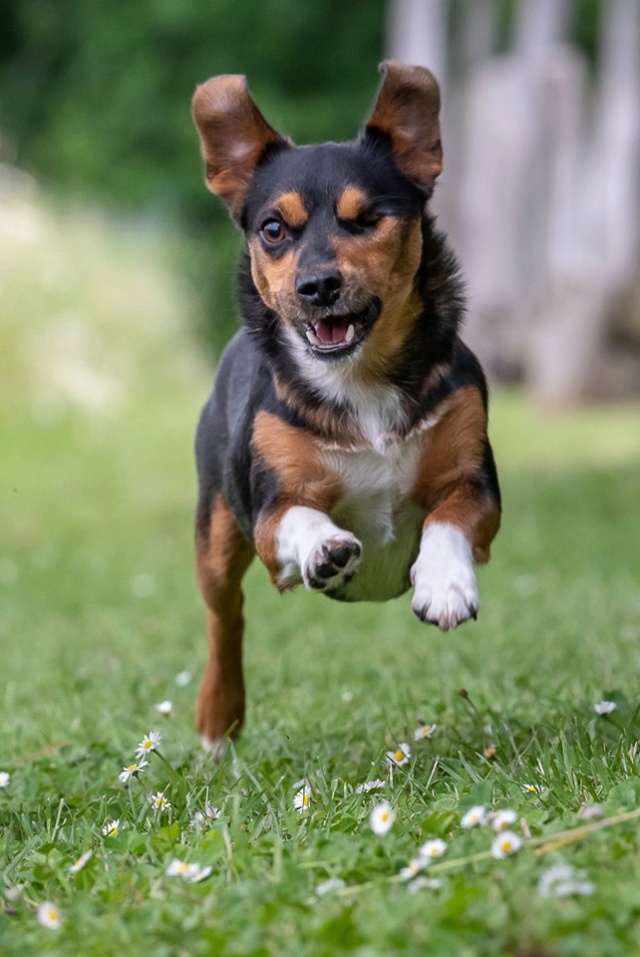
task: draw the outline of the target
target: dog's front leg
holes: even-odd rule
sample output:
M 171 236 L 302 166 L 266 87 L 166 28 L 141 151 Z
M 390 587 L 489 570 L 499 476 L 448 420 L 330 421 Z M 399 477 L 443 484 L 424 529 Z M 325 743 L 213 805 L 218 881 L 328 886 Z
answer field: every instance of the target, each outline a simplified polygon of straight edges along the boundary
M 489 553 L 489 546 L 499 526 L 499 506 L 489 496 L 477 494 L 474 483 L 464 483 L 449 496 L 424 522 L 418 556 L 411 570 L 411 580 L 414 586 L 413 610 L 422 621 L 436 624 L 443 630 L 448 630 L 470 618 L 476 618 L 480 605 L 473 560 L 487 561 Z
M 303 505 L 281 506 L 263 519 L 256 530 L 256 550 L 270 572 L 273 582 L 280 590 L 284 590 L 302 581 L 308 589 L 329 593 L 334 592 L 351 580 L 357 569 L 361 555 L 362 545 L 352 533 L 339 527 L 323 512 L 315 508 Z
M 411 570 L 411 579 L 414 589 L 412 604 L 413 611 L 422 621 L 436 624 L 443 630 L 449 630 L 471 617 L 475 619 L 480 605 L 471 546 L 464 532 L 453 523 L 433 521 L 425 524 L 422 533 L 419 554 Z

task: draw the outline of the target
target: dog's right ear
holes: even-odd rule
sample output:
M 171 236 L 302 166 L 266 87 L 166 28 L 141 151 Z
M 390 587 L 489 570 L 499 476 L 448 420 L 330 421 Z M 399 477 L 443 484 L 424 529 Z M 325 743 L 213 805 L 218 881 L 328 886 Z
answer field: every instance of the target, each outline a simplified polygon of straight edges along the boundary
M 192 103 L 192 111 L 200 138 L 202 153 L 206 163 L 206 184 L 209 189 L 225 201 L 235 221 L 239 222 L 257 165 L 266 148 L 277 143 L 284 145 L 288 142 L 268 124 L 249 95 L 246 77 L 241 75 L 221 75 L 210 79 L 196 88 Z

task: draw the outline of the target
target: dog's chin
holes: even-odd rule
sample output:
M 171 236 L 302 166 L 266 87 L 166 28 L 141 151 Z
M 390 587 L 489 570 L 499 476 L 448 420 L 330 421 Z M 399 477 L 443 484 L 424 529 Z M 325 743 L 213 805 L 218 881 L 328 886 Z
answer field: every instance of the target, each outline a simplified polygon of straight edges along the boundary
M 315 357 L 328 362 L 339 361 L 353 356 L 367 337 L 377 317 L 377 310 L 372 306 L 358 312 L 340 313 L 325 315 L 317 319 L 308 319 L 298 326 L 298 332 L 306 343 L 310 353 Z

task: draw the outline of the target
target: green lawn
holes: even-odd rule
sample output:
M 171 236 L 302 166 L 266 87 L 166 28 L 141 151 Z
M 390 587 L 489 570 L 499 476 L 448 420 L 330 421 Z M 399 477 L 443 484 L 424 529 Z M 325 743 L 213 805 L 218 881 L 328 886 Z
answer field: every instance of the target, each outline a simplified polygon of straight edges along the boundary
M 24 199 L 0 229 L 0 285 L 4 306 L 0 336 L 0 667 L 5 692 L 0 724 L 0 769 L 11 776 L 0 792 L 0 953 L 17 957 L 138 954 L 159 957 L 353 954 L 362 957 L 402 955 L 615 957 L 640 954 L 640 869 L 637 819 L 616 820 L 639 807 L 640 657 L 640 408 L 584 410 L 557 416 L 537 412 L 517 393 L 493 397 L 492 432 L 503 485 L 505 515 L 491 565 L 479 572 L 483 605 L 479 620 L 447 635 L 421 625 L 411 612 L 409 596 L 381 606 L 342 606 L 301 591 L 280 598 L 256 564 L 247 577 L 248 724 L 239 744 L 216 766 L 201 753 L 193 725 L 194 700 L 206 653 L 203 611 L 192 573 L 191 526 L 195 492 L 191 447 L 196 415 L 209 387 L 210 369 L 189 331 L 198 301 L 164 266 L 165 248 L 84 214 L 64 214 Z M 512 808 L 524 847 L 502 861 L 492 858 L 493 827 L 461 828 L 461 815 L 479 803 L 489 811 Z M 422 873 L 441 885 L 412 887 L 397 876 L 427 839 L 444 838 L 447 851 Z M 163 740 L 142 774 L 124 787 L 117 778 L 148 731 L 160 730 Z M 558 863 L 574 869 L 567 896 L 539 894 L 539 879 Z M 165 873 L 173 858 L 213 868 L 208 878 L 195 884 Z M 392 830 L 380 837 L 370 829 L 370 810 L 383 799 L 396 811 Z M 60 908 L 61 928 L 41 927 L 36 910 L 46 900 Z M 404 741 L 411 745 L 411 761 L 389 771 L 384 754 Z M 307 811 L 294 809 L 294 797 L 306 780 L 312 792 Z M 414 742 L 419 720 L 438 725 L 433 737 Z M 173 808 L 153 811 L 148 795 L 161 790 Z M 604 698 L 617 704 L 609 716 L 597 716 L 592 706 Z M 334 877 L 345 886 L 320 897 L 315 888 Z M 579 811 L 601 803 L 604 818 L 586 820 Z M 359 794 L 357 784 L 380 777 L 382 788 Z M 88 849 L 94 854 L 77 874 L 68 869 Z M 154 705 L 171 699 L 172 717 L 160 716 Z M 103 826 L 117 818 L 118 835 L 104 837 Z M 195 819 L 213 805 L 220 816 Z

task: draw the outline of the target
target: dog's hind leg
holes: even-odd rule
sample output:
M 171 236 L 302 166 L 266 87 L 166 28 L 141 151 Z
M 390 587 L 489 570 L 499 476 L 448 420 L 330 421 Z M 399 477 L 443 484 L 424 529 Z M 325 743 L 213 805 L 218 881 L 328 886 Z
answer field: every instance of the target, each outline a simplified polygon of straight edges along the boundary
M 197 709 L 197 725 L 204 748 L 215 753 L 219 750 L 225 737 L 237 735 L 244 720 L 245 706 L 245 693 L 242 667 L 243 601 L 241 586 L 242 579 L 254 555 L 254 548 L 243 536 L 234 516 L 222 495 L 218 494 L 214 500 L 210 515 L 205 519 L 199 516 L 196 527 L 196 551 L 198 580 L 200 589 L 208 608 L 209 660 L 200 690 Z

